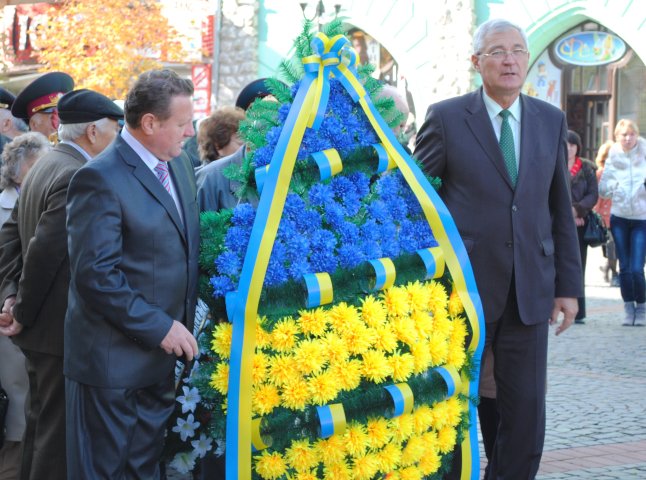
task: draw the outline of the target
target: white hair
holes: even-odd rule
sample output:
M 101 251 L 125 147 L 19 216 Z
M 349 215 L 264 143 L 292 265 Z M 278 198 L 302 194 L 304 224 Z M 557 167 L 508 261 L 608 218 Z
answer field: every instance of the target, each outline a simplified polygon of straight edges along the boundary
M 526 48 L 528 48 L 528 40 L 525 31 L 518 25 L 505 19 L 491 19 L 481 24 L 474 33 L 473 40 L 473 52 L 477 55 L 481 54 L 483 49 L 486 38 L 492 33 L 507 31 L 513 29 L 517 30 L 522 37 Z
M 111 126 L 108 118 L 102 118 L 95 121 L 71 124 L 59 124 L 58 134 L 60 141 L 74 141 L 86 134 L 86 130 L 90 125 L 94 124 L 101 133 L 105 132 Z

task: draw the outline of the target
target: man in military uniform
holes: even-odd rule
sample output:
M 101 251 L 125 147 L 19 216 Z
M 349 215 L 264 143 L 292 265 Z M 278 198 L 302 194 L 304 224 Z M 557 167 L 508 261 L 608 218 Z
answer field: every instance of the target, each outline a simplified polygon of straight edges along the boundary
M 74 88 L 74 82 L 71 76 L 62 72 L 50 72 L 40 77 L 27 86 L 16 98 L 11 109 L 13 115 L 28 122 L 31 130 L 39 132 L 52 140 L 57 132 L 60 121 L 58 114 L 57 105 L 60 97 Z

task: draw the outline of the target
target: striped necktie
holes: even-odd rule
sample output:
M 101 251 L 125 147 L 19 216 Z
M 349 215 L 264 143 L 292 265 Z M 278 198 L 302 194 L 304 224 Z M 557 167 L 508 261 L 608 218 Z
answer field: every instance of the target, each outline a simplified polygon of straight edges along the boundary
M 511 114 L 511 111 L 504 109 L 499 114 L 502 118 L 501 132 L 499 144 L 504 158 L 505 164 L 513 186 L 515 186 L 518 174 L 517 169 L 514 140 L 510 124 L 508 119 Z
M 171 193 L 170 178 L 169 173 L 168 166 L 167 162 L 162 161 L 158 161 L 157 165 L 155 166 L 154 170 L 158 178 L 168 193 Z

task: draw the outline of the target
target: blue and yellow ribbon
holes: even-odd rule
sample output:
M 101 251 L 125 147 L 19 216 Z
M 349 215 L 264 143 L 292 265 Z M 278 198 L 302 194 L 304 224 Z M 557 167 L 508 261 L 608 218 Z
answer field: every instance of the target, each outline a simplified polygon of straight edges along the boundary
M 380 144 L 373 144 L 372 146 L 378 156 L 378 164 L 376 173 L 382 173 L 388 170 L 395 168 L 395 164 L 388 155 L 386 149 Z
M 317 406 L 317 413 L 319 418 L 321 435 L 322 438 L 327 438 L 333 435 L 343 434 L 346 429 L 346 419 L 344 409 L 341 403 L 322 406 Z
M 472 353 L 475 365 L 479 366 L 484 340 L 481 332 L 484 328 L 482 307 L 466 250 L 448 210 L 415 162 L 406 153 L 369 98 L 354 69 L 357 56 L 346 38 L 340 35 L 330 39 L 322 33 L 317 33 L 312 45 L 315 54 L 303 59 L 305 75 L 297 92 L 278 140 L 264 184 L 242 270 L 235 302 L 228 394 L 226 468 L 227 479 L 247 480 L 251 478 L 251 385 L 252 361 L 255 348 L 255 324 L 260 296 L 272 247 L 275 240 L 297 154 L 306 128 L 317 129 L 323 120 L 330 92 L 329 77 L 336 77 L 354 100 L 360 104 L 390 158 L 397 166 L 416 197 L 440 247 L 469 320 L 472 332 L 468 350 Z M 471 427 L 462 444 L 462 479 L 478 478 L 479 466 L 476 410 L 468 407 Z M 476 370 L 473 380 L 462 378 L 464 390 L 471 396 L 477 396 L 478 374 Z
M 303 276 L 307 291 L 307 296 L 306 307 L 309 308 L 317 307 L 321 305 L 332 303 L 333 299 L 333 289 L 331 279 L 329 274 L 325 272 L 320 272 L 313 274 L 306 274 Z
M 267 165 L 256 168 L 254 174 L 255 175 L 256 187 L 258 194 L 261 194 L 268 172 L 270 165 Z
M 338 152 L 336 149 L 329 149 L 319 152 L 313 153 L 312 156 L 319 168 L 320 176 L 320 180 L 325 180 L 341 172 L 343 168 L 342 162 Z
M 413 411 L 414 403 L 414 396 L 410 386 L 406 383 L 400 383 L 398 384 L 391 385 L 384 387 L 392 397 L 394 404 L 394 408 L 393 417 L 397 417 L 402 415 L 411 413 Z
M 425 266 L 427 272 L 426 279 L 440 278 L 444 275 L 445 265 L 443 253 L 441 247 L 433 247 L 431 248 L 421 249 L 417 251 Z
M 268 448 L 268 445 L 263 440 L 261 436 L 260 429 L 262 417 L 259 417 L 252 420 L 251 424 L 252 432 L 251 439 L 252 437 L 252 452 L 254 453 L 262 450 Z
M 374 291 L 387 289 L 393 286 L 396 278 L 396 270 L 394 264 L 390 258 L 381 258 L 368 261 L 373 267 L 375 274 L 375 285 L 373 289 Z
M 452 397 L 456 392 L 460 390 L 462 382 L 460 376 L 455 368 L 450 366 L 446 367 L 438 367 L 434 370 L 441 375 L 445 382 L 447 387 L 447 398 Z

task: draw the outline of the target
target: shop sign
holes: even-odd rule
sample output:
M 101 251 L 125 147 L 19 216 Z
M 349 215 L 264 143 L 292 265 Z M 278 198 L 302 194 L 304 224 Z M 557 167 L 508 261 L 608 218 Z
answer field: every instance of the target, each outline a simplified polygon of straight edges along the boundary
M 626 51 L 626 46 L 624 42 L 621 38 L 606 32 L 577 32 L 562 39 L 556 44 L 555 51 L 556 56 L 562 61 L 566 63 L 581 66 L 591 66 L 608 64 L 618 60 L 623 56 Z

